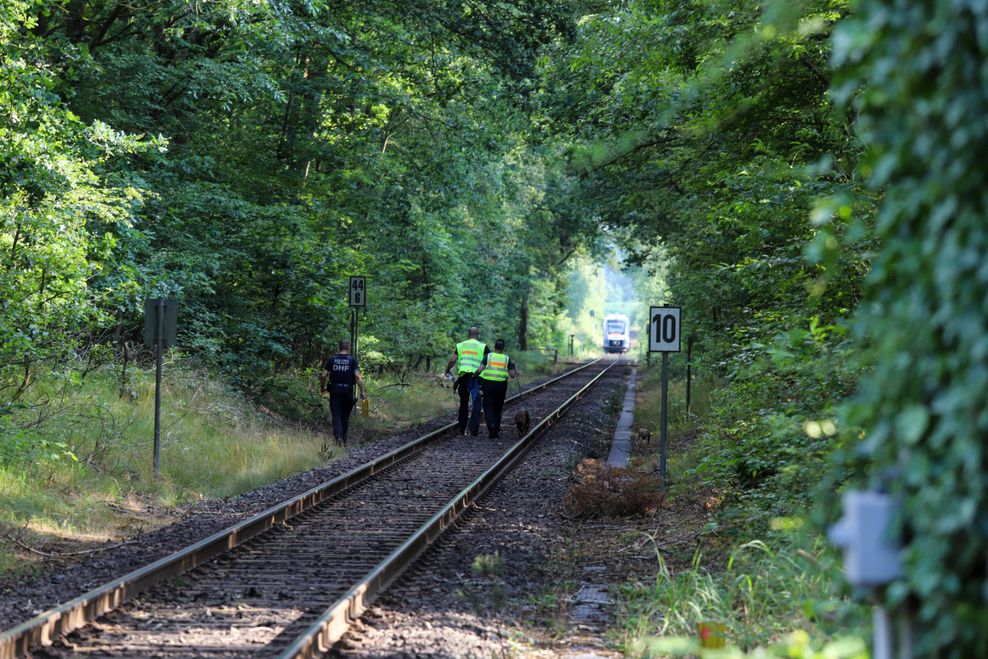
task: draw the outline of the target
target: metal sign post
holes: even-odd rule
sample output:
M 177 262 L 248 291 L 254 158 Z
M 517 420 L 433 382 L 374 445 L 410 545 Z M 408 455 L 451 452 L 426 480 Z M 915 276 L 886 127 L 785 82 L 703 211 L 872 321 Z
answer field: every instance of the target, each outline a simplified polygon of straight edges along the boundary
M 351 334 L 351 355 L 357 357 L 358 323 L 359 308 L 366 308 L 366 288 L 364 276 L 351 276 L 349 279 L 349 304 L 351 308 L 351 320 L 350 324 Z
M 161 298 L 145 299 L 145 321 L 143 337 L 146 344 L 155 348 L 156 352 L 156 374 L 153 449 L 153 479 L 158 480 L 160 473 L 160 444 L 161 390 L 163 366 L 163 350 L 175 344 L 177 329 L 177 304 L 175 300 Z
M 660 453 L 660 476 L 664 489 L 666 486 L 666 460 L 668 389 L 668 353 L 680 351 L 681 319 L 681 308 L 677 307 L 654 306 L 649 309 L 649 352 L 662 352 L 660 439 L 659 445 Z

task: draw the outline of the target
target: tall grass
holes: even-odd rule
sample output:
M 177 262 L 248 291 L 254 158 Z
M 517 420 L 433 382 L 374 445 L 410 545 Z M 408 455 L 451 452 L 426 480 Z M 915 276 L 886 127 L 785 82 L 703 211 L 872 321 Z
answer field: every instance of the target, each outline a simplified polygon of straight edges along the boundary
M 840 568 L 830 549 L 818 541 L 813 552 L 790 545 L 775 551 L 762 541 L 752 541 L 742 545 L 731 553 L 723 570 L 712 571 L 704 567 L 698 553 L 689 569 L 674 573 L 658 553 L 655 583 L 635 583 L 626 585 L 621 592 L 625 607 L 621 632 L 624 652 L 634 656 L 650 656 L 655 637 L 695 637 L 700 623 L 715 622 L 725 625 L 728 644 L 746 651 L 784 641 L 792 632 L 801 630 L 822 644 L 833 641 L 837 636 L 865 632 L 861 609 L 839 596 L 836 584 Z
M 679 433 L 697 429 L 708 416 L 713 405 L 716 391 L 723 386 L 723 380 L 711 374 L 693 375 L 690 396 L 690 411 L 687 415 L 686 402 L 686 381 L 682 378 L 669 378 L 667 410 L 669 433 Z M 661 406 L 661 367 L 654 365 L 650 367 L 640 367 L 634 415 L 636 427 L 649 429 L 656 435 L 660 426 Z
M 448 414 L 456 410 L 459 400 L 452 390 L 452 383 L 444 380 L 435 374 L 410 373 L 400 383 L 386 376 L 365 376 L 365 385 L 369 403 L 369 413 L 366 417 L 361 415 L 358 406 L 351 417 L 350 432 L 355 441 L 366 441 L 372 438 L 399 431 L 410 426 L 424 422 L 437 416 Z M 328 401 L 324 405 L 324 414 L 329 418 Z
M 544 376 L 557 374 L 571 367 L 571 365 L 565 363 L 567 358 L 564 351 L 560 351 L 556 360 L 552 352 L 542 351 L 510 352 L 511 359 L 517 365 L 518 376 L 523 384 L 529 383 L 533 380 Z
M 121 386 L 118 372 L 99 369 L 82 378 L 51 374 L 41 377 L 29 391 L 29 398 L 5 419 L 7 434 L 0 448 L 0 526 L 23 527 L 32 534 L 84 541 L 115 538 L 137 525 L 148 526 L 168 519 L 168 507 L 202 498 L 231 496 L 322 463 L 323 434 L 279 426 L 258 412 L 234 390 L 196 371 L 169 363 L 162 390 L 161 477 L 156 482 L 152 476 L 154 389 L 154 372 L 131 369 L 128 380 Z M 0 555 L 0 568 L 17 564 L 8 553 Z
M 841 594 L 839 557 L 824 539 L 805 530 L 792 531 L 803 524 L 799 518 L 776 519 L 771 527 L 752 523 L 732 500 L 731 483 L 704 483 L 697 478 L 697 468 L 708 454 L 726 448 L 717 444 L 719 435 L 710 431 L 726 383 L 702 373 L 693 383 L 691 414 L 686 414 L 684 381 L 678 378 L 669 382 L 668 497 L 681 510 L 692 510 L 702 518 L 692 521 L 701 532 L 698 537 L 703 553 L 698 549 L 689 565 L 671 565 L 658 550 L 663 538 L 657 538 L 655 582 L 630 582 L 621 589 L 620 644 L 628 656 L 708 656 L 866 657 L 861 637 L 868 632 L 867 611 Z M 641 369 L 635 413 L 636 424 L 657 434 L 660 412 L 660 367 Z M 730 648 L 724 651 L 702 651 L 696 639 L 700 622 L 723 623 Z M 731 535 L 717 531 L 727 518 L 733 520 Z M 774 515 L 770 500 L 758 519 Z M 764 539 L 744 542 L 736 539 L 754 536 Z M 656 461 L 654 454 L 646 462 Z

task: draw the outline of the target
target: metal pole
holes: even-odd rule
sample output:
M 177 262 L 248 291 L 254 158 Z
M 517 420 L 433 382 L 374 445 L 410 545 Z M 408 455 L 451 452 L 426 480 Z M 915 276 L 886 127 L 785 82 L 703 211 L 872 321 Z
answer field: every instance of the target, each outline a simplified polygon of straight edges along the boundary
M 660 435 L 660 476 L 662 483 L 662 487 L 666 488 L 666 454 L 667 432 L 667 410 L 668 388 L 667 368 L 668 364 L 668 352 L 662 352 L 661 381 L 661 412 Z
M 874 659 L 893 659 L 894 655 L 893 650 L 893 641 L 892 626 L 886 611 L 884 607 L 876 606 L 873 610 L 873 655 Z
M 159 478 L 160 468 L 160 428 L 161 406 L 161 392 L 163 361 L 163 343 L 165 302 L 164 298 L 159 298 L 156 305 L 156 336 L 155 340 L 156 346 L 156 381 L 154 420 L 153 477 L 155 481 Z
M 351 353 L 355 359 L 357 356 L 358 327 L 359 310 L 358 306 L 354 308 L 353 330 L 353 334 L 351 350 Z

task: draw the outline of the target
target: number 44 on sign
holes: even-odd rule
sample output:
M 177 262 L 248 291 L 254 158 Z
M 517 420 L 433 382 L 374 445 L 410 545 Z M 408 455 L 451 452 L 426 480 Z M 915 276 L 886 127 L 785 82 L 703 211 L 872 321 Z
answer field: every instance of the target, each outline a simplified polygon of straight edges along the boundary
M 650 308 L 649 337 L 649 351 L 654 352 L 677 352 L 681 350 L 680 332 L 681 307 L 660 307 L 654 306 Z

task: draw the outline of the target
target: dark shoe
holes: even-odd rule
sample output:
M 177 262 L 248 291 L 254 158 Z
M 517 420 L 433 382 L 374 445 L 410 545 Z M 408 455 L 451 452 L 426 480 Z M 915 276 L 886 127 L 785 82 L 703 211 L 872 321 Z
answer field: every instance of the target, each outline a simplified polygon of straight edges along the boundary
M 474 437 L 478 437 L 479 435 L 479 430 L 478 432 L 474 432 L 470 433 L 470 436 Z

